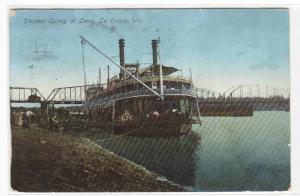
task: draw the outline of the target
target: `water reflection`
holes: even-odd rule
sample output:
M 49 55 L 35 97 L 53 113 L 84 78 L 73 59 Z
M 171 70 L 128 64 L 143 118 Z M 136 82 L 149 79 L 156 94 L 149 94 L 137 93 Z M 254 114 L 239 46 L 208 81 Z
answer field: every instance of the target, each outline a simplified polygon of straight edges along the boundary
M 179 184 L 191 186 L 195 186 L 196 156 L 196 149 L 199 147 L 201 138 L 199 134 L 192 132 L 191 131 L 188 135 L 182 136 L 179 138 L 148 138 L 129 136 L 124 136 L 116 139 L 110 140 L 98 141 L 102 146 L 125 158 L 138 164 L 142 165 L 148 169 L 160 175 L 164 176 L 168 179 L 173 181 Z

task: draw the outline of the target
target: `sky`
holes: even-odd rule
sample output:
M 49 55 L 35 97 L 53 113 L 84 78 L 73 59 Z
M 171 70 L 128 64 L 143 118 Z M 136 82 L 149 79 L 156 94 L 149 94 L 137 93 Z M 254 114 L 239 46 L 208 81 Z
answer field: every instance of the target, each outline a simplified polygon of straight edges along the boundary
M 287 9 L 97 9 L 93 10 L 17 10 L 11 12 L 10 23 L 10 86 L 36 87 L 46 96 L 56 87 L 84 85 L 81 42 L 78 35 L 82 35 L 107 55 L 119 63 L 118 39 L 125 38 L 125 63 L 132 63 L 139 61 L 144 67 L 152 63 L 152 55 L 151 40 L 160 37 L 160 63 L 182 69 L 182 75 L 189 77 L 189 68 L 191 68 L 194 85 L 198 87 L 223 92 L 234 86 L 245 84 L 257 84 L 280 88 L 289 88 L 290 82 L 289 49 L 289 14 Z M 106 79 L 107 66 L 109 63 L 111 70 L 111 76 L 118 73 L 120 69 L 85 44 L 84 52 L 88 83 L 97 83 L 98 68 L 101 67 L 103 83 Z

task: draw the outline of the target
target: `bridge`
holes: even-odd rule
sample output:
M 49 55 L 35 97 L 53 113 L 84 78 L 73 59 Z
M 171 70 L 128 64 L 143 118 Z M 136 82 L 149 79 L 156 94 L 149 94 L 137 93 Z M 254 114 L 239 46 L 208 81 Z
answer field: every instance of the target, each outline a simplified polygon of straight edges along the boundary
M 79 86 L 61 87 L 53 89 L 47 98 L 45 98 L 42 94 L 37 88 L 25 87 L 10 87 L 10 102 L 13 103 L 42 103 L 44 102 L 48 104 L 84 104 L 85 102 L 85 91 L 89 88 L 95 86 L 95 85 L 83 85 Z
M 62 87 L 53 89 L 50 94 L 47 98 L 46 101 L 50 104 L 85 104 L 86 90 L 91 87 L 95 87 L 97 85 L 80 85 L 82 86 L 78 86 Z
M 82 85 L 77 86 L 61 87 L 53 89 L 46 99 L 39 90 L 35 88 L 19 87 L 10 87 L 10 103 L 38 103 L 45 102 L 48 104 L 85 104 L 86 98 L 86 89 L 99 86 L 98 84 L 94 85 Z M 194 88 L 189 90 L 177 89 L 171 89 L 165 90 L 166 94 L 184 94 L 197 96 L 204 99 L 211 98 L 215 99 L 219 97 L 220 93 L 213 91 L 205 89 L 199 88 Z M 117 99 L 140 95 L 154 95 L 150 91 L 146 90 L 142 90 L 138 92 L 129 92 L 117 94 L 112 97 Z
M 186 95 L 195 97 L 198 112 L 202 115 L 211 115 L 212 112 L 218 112 L 219 107 L 222 111 L 225 107 L 229 109 L 226 115 L 253 115 L 252 111 L 289 111 L 290 107 L 289 102 L 289 89 L 285 89 L 273 88 L 268 86 L 254 85 L 240 85 L 230 88 L 223 93 L 201 88 L 183 89 L 164 89 L 164 95 Z M 143 90 L 133 91 L 111 95 L 110 97 L 100 97 L 93 101 L 92 104 L 87 105 L 86 100 L 86 93 L 88 88 L 99 87 L 99 84 L 95 85 L 85 85 L 54 88 L 46 99 L 37 88 L 17 87 L 10 87 L 10 103 L 40 103 L 41 116 L 43 123 L 47 123 L 48 115 L 48 106 L 60 104 L 76 104 L 85 105 L 85 109 L 95 106 L 108 107 L 112 105 L 112 101 L 138 96 L 153 96 L 154 94 L 147 89 Z M 158 94 L 160 90 L 156 90 Z
M 220 101 L 225 99 L 227 100 L 244 101 L 242 102 L 257 101 L 255 102 L 267 100 L 275 102 L 276 101 L 289 100 L 290 95 L 289 90 L 290 89 L 276 88 L 264 85 L 239 85 L 230 88 L 222 93 L 206 89 L 201 88 L 183 89 L 166 89 L 165 92 L 166 95 L 178 94 L 184 94 L 193 96 L 198 98 L 199 101 L 219 100 Z M 37 88 L 21 87 L 10 87 L 10 103 L 40 103 L 44 102 L 48 104 L 85 104 L 86 98 L 86 90 L 90 88 L 99 86 L 99 84 L 93 85 L 83 85 L 64 87 L 54 88 L 46 99 L 42 94 Z M 115 94 L 109 99 L 119 99 L 126 98 L 134 96 L 143 95 L 152 95 L 150 91 L 146 90 L 138 91 Z M 108 101 L 107 98 L 99 99 L 102 102 Z
M 274 97 L 289 99 L 290 95 L 290 90 L 285 88 L 280 88 L 272 87 L 267 85 L 263 85 L 255 84 L 257 85 L 249 84 L 245 84 L 247 85 L 242 85 L 234 86 L 225 91 L 221 96 L 221 97 L 226 98 L 276 98 Z

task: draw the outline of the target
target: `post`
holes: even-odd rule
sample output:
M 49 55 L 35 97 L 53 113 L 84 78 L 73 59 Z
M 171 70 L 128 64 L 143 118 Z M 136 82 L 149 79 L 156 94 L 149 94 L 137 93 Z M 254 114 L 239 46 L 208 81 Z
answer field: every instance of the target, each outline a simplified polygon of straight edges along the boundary
M 99 67 L 99 83 L 101 86 L 101 67 Z
M 195 96 L 196 102 L 196 106 L 198 114 L 198 121 L 199 125 L 203 124 L 201 122 L 201 118 L 200 120 L 201 116 L 200 109 L 199 105 L 198 94 L 196 91 Z M 192 75 L 191 68 L 189 67 L 190 77 L 191 83 L 191 87 L 193 90 L 193 86 Z M 203 91 L 201 89 L 201 98 L 202 96 Z
M 114 126 L 115 112 L 115 102 L 113 99 L 112 108 L 112 135 L 114 132 Z
M 139 78 L 139 61 L 137 61 L 136 73 L 136 77 Z M 137 82 L 136 87 L 137 92 L 139 92 L 139 82 L 138 84 Z
M 239 90 L 240 98 L 242 97 L 242 88 L 241 86 Z
M 110 69 L 109 71 L 109 65 L 107 65 L 107 88 L 109 84 L 109 76 L 110 72 L 109 74 Z
M 137 61 L 136 73 L 136 77 L 139 78 L 139 61 Z
M 80 95 L 79 94 L 80 97 L 80 102 L 82 99 L 82 87 L 79 87 L 80 93 L 79 91 Z
M 161 96 L 162 102 L 164 100 L 164 96 L 163 81 L 162 67 L 161 63 L 159 64 L 160 68 L 160 84 Z
M 191 69 L 189 66 L 189 71 L 191 84 L 191 88 L 193 88 L 192 74 Z
M 199 125 L 203 124 L 201 122 L 201 118 L 200 120 L 201 116 L 199 104 L 198 97 L 197 94 L 195 98 L 196 98 L 196 104 L 198 115 L 198 121 Z
M 40 105 L 41 109 L 40 107 L 41 111 L 40 115 L 41 119 L 41 124 L 42 126 L 46 126 L 48 122 L 48 106 L 47 102 L 43 102 L 45 101 L 41 102 L 41 107 Z

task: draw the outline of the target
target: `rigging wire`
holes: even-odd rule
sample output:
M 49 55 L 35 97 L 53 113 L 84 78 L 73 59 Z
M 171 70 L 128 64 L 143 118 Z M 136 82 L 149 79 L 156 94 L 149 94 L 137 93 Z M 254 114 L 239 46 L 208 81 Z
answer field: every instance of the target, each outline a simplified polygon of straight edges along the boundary
M 111 67 L 111 71 L 116 75 L 113 76 L 117 75 L 116 72 L 117 71 L 112 69 L 115 67 L 111 66 L 111 63 L 107 61 L 107 59 L 100 55 L 96 55 L 89 54 L 89 52 L 94 53 L 98 52 L 92 49 L 95 49 L 92 47 L 85 47 L 85 54 L 84 52 L 85 58 L 85 65 L 89 64 L 88 58 L 94 57 L 94 56 L 96 57 L 94 62 L 92 60 L 92 67 L 96 66 L 98 69 L 99 67 L 104 71 L 101 73 L 101 77 L 104 72 L 105 74 L 106 69 L 106 65 L 109 65 Z M 113 59 L 114 59 L 117 57 L 115 56 L 110 57 Z M 83 39 L 80 39 L 85 43 L 87 42 Z M 98 81 L 98 73 L 96 77 Z M 88 70 L 86 73 L 89 75 L 89 74 Z M 87 84 L 89 83 L 88 79 L 87 80 Z M 89 78 L 90 77 L 87 77 L 85 78 Z M 94 72 L 92 73 L 97 73 L 95 72 Z M 94 81 L 93 79 L 92 81 Z
M 84 102 L 85 110 L 86 113 L 87 109 L 87 97 L 86 92 L 87 94 L 86 84 L 87 86 L 86 79 L 86 75 L 85 64 L 84 51 L 84 47 L 85 43 L 84 40 L 81 40 L 82 50 L 82 60 L 84 75 L 84 90 L 85 104 Z

